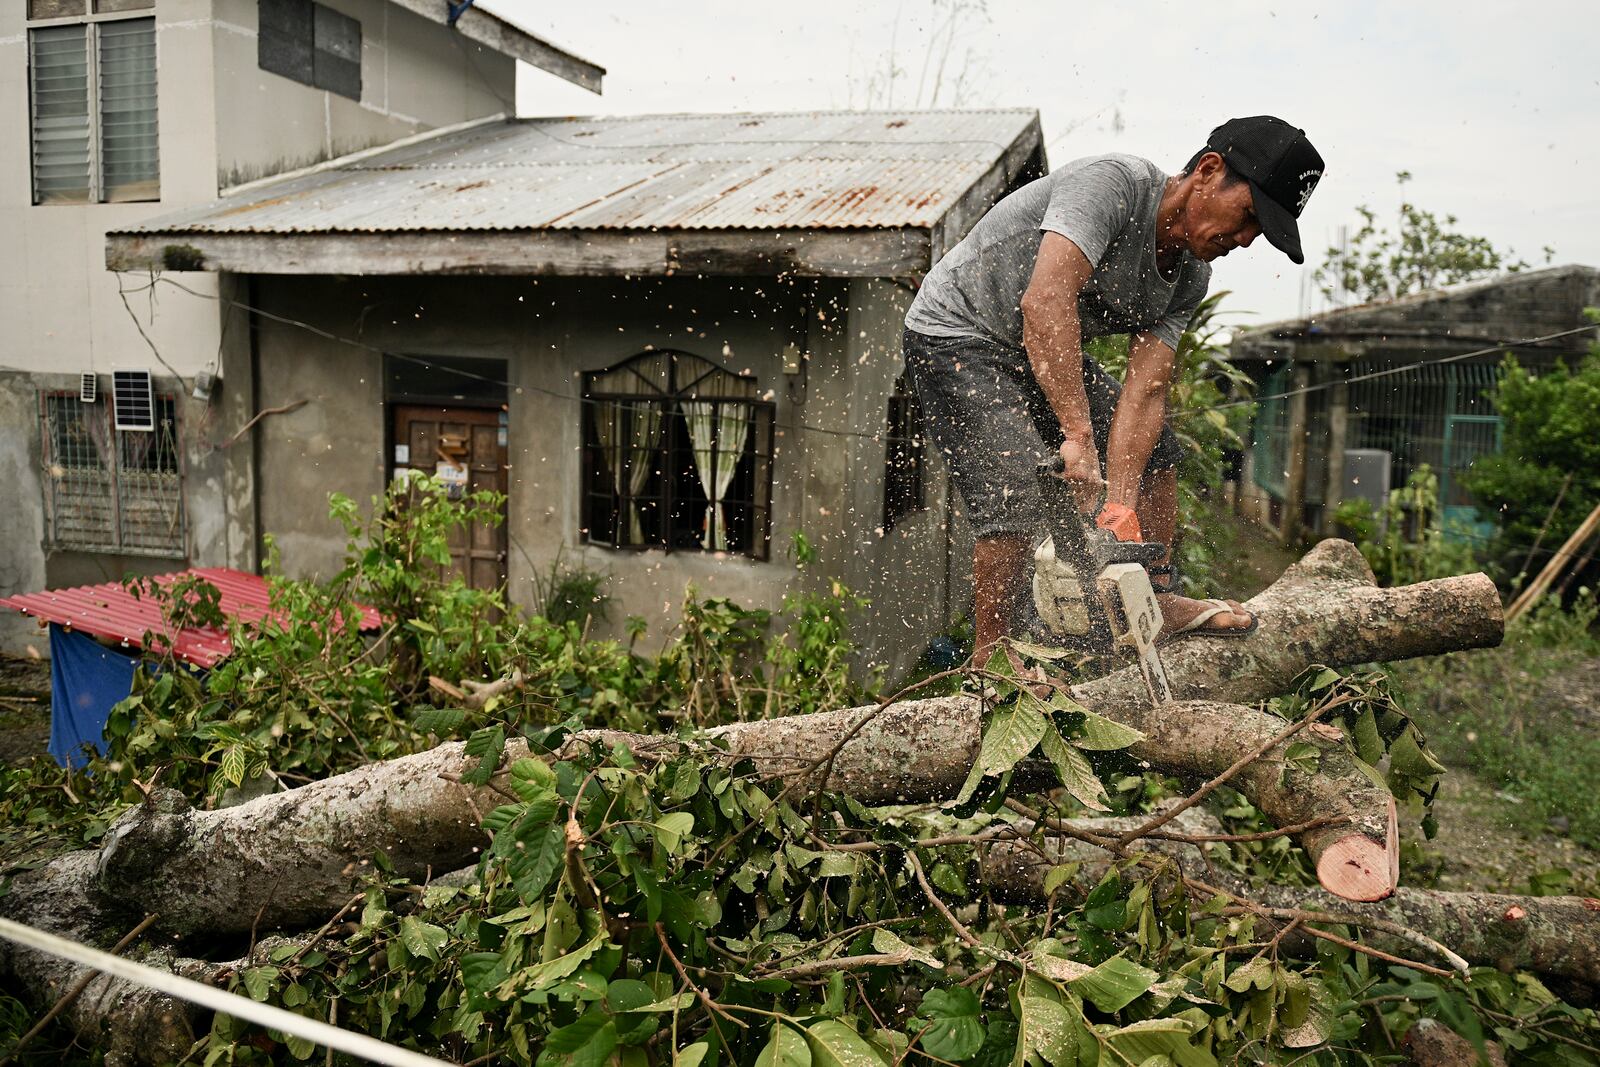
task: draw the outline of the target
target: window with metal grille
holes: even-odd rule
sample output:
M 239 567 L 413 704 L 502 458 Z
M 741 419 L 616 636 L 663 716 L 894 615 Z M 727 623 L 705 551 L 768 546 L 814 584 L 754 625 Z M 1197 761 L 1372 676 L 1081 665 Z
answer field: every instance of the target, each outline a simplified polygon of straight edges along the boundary
M 764 560 L 769 555 L 774 404 L 758 398 L 755 378 L 728 372 L 697 356 L 677 351 L 657 351 L 639 355 L 604 371 L 586 374 L 582 415 L 583 452 L 582 537 L 591 543 L 620 547 L 729 552 Z
M 884 509 L 883 524 L 885 532 L 892 530 L 900 519 L 926 507 L 925 488 L 925 456 L 921 414 L 915 395 L 908 392 L 903 375 L 896 383 L 893 394 L 889 397 L 886 427 L 886 461 L 884 483 Z
M 30 106 L 33 201 L 37 204 L 145 201 L 160 199 L 155 19 L 126 17 L 127 11 L 151 7 L 149 0 L 98 0 L 92 12 L 86 12 L 82 0 L 35 0 L 28 11 L 31 19 L 53 21 L 28 28 Z
M 48 541 L 50 548 L 151 556 L 184 557 L 185 525 L 174 397 L 159 394 L 154 399 L 154 431 L 115 431 L 108 405 L 84 403 L 72 392 L 46 392 L 40 398 L 43 474 Z
M 258 0 L 258 67 L 315 88 L 327 90 L 357 100 L 361 98 L 361 25 L 359 21 L 311 0 Z

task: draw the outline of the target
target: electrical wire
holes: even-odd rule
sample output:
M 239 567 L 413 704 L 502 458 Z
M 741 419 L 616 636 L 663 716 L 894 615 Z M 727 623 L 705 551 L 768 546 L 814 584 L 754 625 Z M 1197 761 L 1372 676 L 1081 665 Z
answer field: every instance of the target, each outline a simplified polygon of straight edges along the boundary
M 519 384 L 455 367 L 434 363 L 423 358 L 395 352 L 336 334 L 306 322 L 278 314 L 226 297 L 200 292 L 162 275 L 153 275 L 152 283 L 165 283 L 193 296 L 222 303 L 281 324 L 305 330 L 326 340 L 423 366 L 446 373 L 514 390 L 526 390 L 577 403 L 598 403 L 589 398 L 529 383 Z M 1490 346 L 1379 370 L 1334 381 L 1323 382 L 1283 392 L 1224 402 L 1183 412 L 1184 417 L 1197 417 L 1209 411 L 1220 411 L 1317 392 L 1339 386 L 1409 372 L 1425 367 L 1451 363 L 1492 354 L 1508 348 L 1525 348 L 1599 329 L 1600 322 L 1534 337 L 1503 341 Z M 800 428 L 824 434 L 882 441 L 883 433 L 837 429 L 801 423 Z

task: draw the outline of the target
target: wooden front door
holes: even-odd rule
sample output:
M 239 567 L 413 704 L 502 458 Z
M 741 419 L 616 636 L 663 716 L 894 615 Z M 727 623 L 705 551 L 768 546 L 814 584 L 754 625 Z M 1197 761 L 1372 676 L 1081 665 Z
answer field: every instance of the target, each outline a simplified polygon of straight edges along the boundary
M 440 457 L 437 445 L 441 438 L 463 447 L 468 473 L 466 492 L 488 491 L 506 493 L 506 414 L 503 409 L 397 404 L 393 405 L 394 473 L 410 468 L 430 474 L 437 474 Z M 452 570 L 476 588 L 498 589 L 506 581 L 507 533 L 504 511 L 499 525 L 475 522 L 453 532 L 450 540 Z

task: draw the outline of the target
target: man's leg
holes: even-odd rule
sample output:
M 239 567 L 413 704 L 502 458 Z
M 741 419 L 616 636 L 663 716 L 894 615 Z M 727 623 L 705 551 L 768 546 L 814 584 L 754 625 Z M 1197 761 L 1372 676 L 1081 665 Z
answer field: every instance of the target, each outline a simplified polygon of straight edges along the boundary
M 1171 564 L 1177 527 L 1178 503 L 1176 469 L 1170 468 L 1146 472 L 1141 482 L 1138 512 L 1145 539 L 1167 545 L 1167 554 L 1158 564 Z M 1156 595 L 1162 610 L 1165 630 L 1169 632 L 1182 626 L 1210 606 L 1205 602 L 1181 596 L 1175 592 Z M 1237 610 L 1217 614 L 1203 624 L 1202 629 L 1223 629 L 1242 628 L 1250 625 L 1251 617 L 1235 600 L 1228 603 Z
M 998 534 L 976 539 L 974 554 L 975 645 L 974 660 L 981 665 L 986 660 L 991 645 L 1009 633 L 1018 604 L 1028 580 L 1028 569 L 1032 556 L 1031 541 L 1026 535 Z

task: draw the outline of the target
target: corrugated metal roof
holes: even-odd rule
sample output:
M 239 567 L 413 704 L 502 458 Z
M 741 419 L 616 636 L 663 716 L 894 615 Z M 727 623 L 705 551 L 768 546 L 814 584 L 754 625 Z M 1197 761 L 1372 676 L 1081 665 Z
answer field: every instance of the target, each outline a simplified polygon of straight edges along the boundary
M 121 234 L 236 233 L 343 233 L 517 230 L 824 229 L 931 227 L 1009 149 L 1037 138 L 1038 114 L 1031 110 L 831 112 L 508 120 L 462 129 L 253 186 L 208 206 L 148 221 Z
M 175 633 L 163 618 L 160 604 L 148 598 L 136 598 L 118 582 L 2 597 L 0 605 L 96 637 L 119 642 L 125 647 L 141 647 L 146 634 L 153 634 L 172 647 L 174 656 L 202 668 L 210 668 L 231 654 L 232 646 L 226 631 L 211 627 L 181 629 Z M 262 577 L 227 568 L 197 568 L 155 577 L 163 585 L 185 575 L 197 576 L 215 585 L 220 593 L 220 608 L 224 615 L 248 626 L 271 614 L 268 586 Z M 361 629 L 374 629 L 382 622 L 378 612 L 362 606 Z

